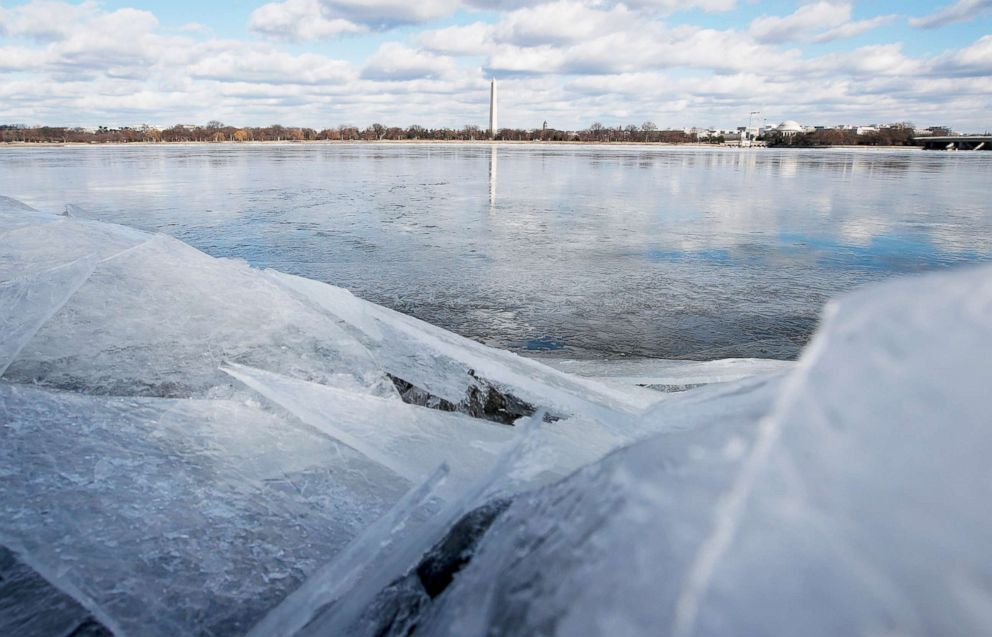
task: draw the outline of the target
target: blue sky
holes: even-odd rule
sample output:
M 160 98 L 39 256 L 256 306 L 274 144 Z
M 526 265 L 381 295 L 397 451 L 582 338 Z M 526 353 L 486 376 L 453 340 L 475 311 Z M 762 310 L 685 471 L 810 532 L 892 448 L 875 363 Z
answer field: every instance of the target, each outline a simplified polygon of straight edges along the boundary
M 909 120 L 919 125 L 949 125 L 961 130 L 984 131 L 992 125 L 992 0 L 625 0 L 305 0 L 204 2 L 190 0 L 65 2 L 35 0 L 0 2 L 0 122 L 81 126 L 192 123 L 216 119 L 237 125 L 287 124 L 320 128 L 377 121 L 392 125 L 458 126 L 485 123 L 489 77 L 501 80 L 502 126 L 580 128 L 597 121 L 612 125 L 653 121 L 662 127 L 737 126 L 755 109 L 769 122 L 794 119 L 806 124 L 867 124 Z

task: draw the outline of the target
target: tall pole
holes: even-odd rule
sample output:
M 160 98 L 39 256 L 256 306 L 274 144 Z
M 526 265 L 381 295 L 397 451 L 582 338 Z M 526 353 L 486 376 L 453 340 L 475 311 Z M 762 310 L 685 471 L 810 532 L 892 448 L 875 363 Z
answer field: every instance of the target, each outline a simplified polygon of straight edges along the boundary
M 489 134 L 491 139 L 495 140 L 498 130 L 498 103 L 497 84 L 495 79 L 492 79 L 491 84 L 490 116 L 489 121 Z

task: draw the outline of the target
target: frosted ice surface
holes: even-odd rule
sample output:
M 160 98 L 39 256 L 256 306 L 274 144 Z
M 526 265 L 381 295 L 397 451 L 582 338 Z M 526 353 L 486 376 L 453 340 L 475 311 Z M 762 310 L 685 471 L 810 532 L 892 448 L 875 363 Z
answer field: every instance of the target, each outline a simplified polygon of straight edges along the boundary
M 269 275 L 275 280 L 303 295 L 348 323 L 361 334 L 362 340 L 386 371 L 453 403 L 461 401 L 474 380 L 468 370 L 504 390 L 535 405 L 566 414 L 590 414 L 610 424 L 630 414 L 637 413 L 658 400 L 657 393 L 636 388 L 617 388 L 560 372 L 539 362 L 489 347 L 389 309 L 357 299 L 345 291 L 321 283 L 270 271 Z
M 394 388 L 362 345 L 339 326 L 335 320 L 292 296 L 243 263 L 214 259 L 174 239 L 160 235 L 99 263 L 91 277 L 23 349 L 5 375 L 6 379 L 98 394 L 159 396 L 164 397 L 205 396 L 212 390 L 228 388 L 231 380 L 216 368 L 225 361 L 239 362 L 311 380 L 396 397 Z
M 69 298 L 92 273 L 95 261 L 91 256 L 39 273 L 0 283 L 0 377 L 21 349 L 47 320 L 61 308 Z
M 777 389 L 775 381 L 755 379 L 693 391 L 659 403 L 645 419 L 664 419 L 667 432 L 622 450 L 548 488 L 520 496 L 487 533 L 474 559 L 419 621 L 417 635 L 643 635 L 965 635 L 992 634 L 992 510 L 987 505 L 992 494 L 992 430 L 986 396 L 992 377 L 988 356 L 992 333 L 992 268 L 895 282 L 856 293 L 833 306 L 822 330 L 794 372 Z M 764 417 L 773 393 L 782 394 L 770 415 Z
M 345 447 L 250 405 L 221 400 L 208 401 L 80 396 L 0 382 L 0 543 L 14 548 L 57 577 L 55 583 L 82 591 L 126 633 L 143 635 L 242 634 L 266 612 L 400 498 L 409 484 Z

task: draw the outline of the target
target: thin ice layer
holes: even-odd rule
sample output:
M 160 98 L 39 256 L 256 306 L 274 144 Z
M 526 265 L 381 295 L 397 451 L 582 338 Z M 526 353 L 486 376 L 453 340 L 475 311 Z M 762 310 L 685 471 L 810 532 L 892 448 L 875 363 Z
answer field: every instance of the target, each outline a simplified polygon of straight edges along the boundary
M 228 378 L 217 369 L 225 361 L 239 362 L 314 381 L 394 396 L 396 392 L 364 347 L 337 324 L 336 319 L 300 301 L 242 262 L 214 259 L 174 239 L 161 235 L 100 263 L 88 281 L 23 349 L 6 374 L 8 379 L 97 394 L 142 395 L 167 397 L 200 396 L 231 386 Z
M 472 562 L 418 622 L 417 635 L 727 635 L 971 635 L 992 633 L 992 544 L 992 513 L 990 507 L 992 437 L 985 395 L 992 379 L 986 353 L 992 338 L 992 267 L 904 281 L 865 290 L 838 303 L 799 367 L 786 380 L 779 406 L 766 418 L 768 382 L 743 381 L 735 392 L 728 387 L 703 388 L 662 402 L 645 419 L 677 422 L 676 430 L 633 445 L 551 487 L 518 498 L 488 532 Z M 749 393 L 759 399 L 749 410 L 741 400 Z
M 40 212 L 33 208 L 15 199 L 0 195 L 0 236 L 12 230 L 33 225 L 50 223 L 59 220 L 58 216 Z
M 16 278 L 71 262 L 85 256 L 91 256 L 100 261 L 108 258 L 151 239 L 153 235 L 117 225 L 58 217 L 52 223 L 27 226 L 8 232 L 0 242 L 0 281 L 11 278 Z
M 233 402 L 80 396 L 0 383 L 0 482 L 0 544 L 10 546 L 59 579 L 52 582 L 65 590 L 79 589 L 123 630 L 140 635 L 241 634 L 397 500 L 409 484 L 345 447 L 252 406 Z
M 357 298 L 343 290 L 317 282 L 269 271 L 271 278 L 349 323 L 386 371 L 435 395 L 456 404 L 462 400 L 477 376 L 538 407 L 544 407 L 565 415 L 584 414 L 593 416 L 608 424 L 612 424 L 644 409 L 658 399 L 655 393 L 645 390 L 615 388 L 560 372 L 536 361 L 491 348 L 416 319 Z
M 94 259 L 89 257 L 28 276 L 0 283 L 0 377 L 24 346 L 35 334 L 67 301 L 92 273 L 95 263 Z

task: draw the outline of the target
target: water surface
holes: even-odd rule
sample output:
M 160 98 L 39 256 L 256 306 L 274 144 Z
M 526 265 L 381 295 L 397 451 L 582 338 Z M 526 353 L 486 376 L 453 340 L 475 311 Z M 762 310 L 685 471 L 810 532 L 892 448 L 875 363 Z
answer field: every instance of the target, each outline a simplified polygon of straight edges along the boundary
M 72 202 L 93 218 L 169 233 L 215 256 L 230 257 L 343 286 L 356 294 L 490 344 L 525 352 L 552 351 L 572 357 L 626 355 L 705 359 L 734 356 L 793 357 L 810 337 L 824 302 L 841 291 L 898 274 L 934 270 L 992 259 L 992 221 L 987 192 L 992 173 L 992 153 L 826 150 L 735 150 L 633 146 L 491 145 L 309 145 L 178 145 L 0 149 L 0 192 L 53 212 Z

